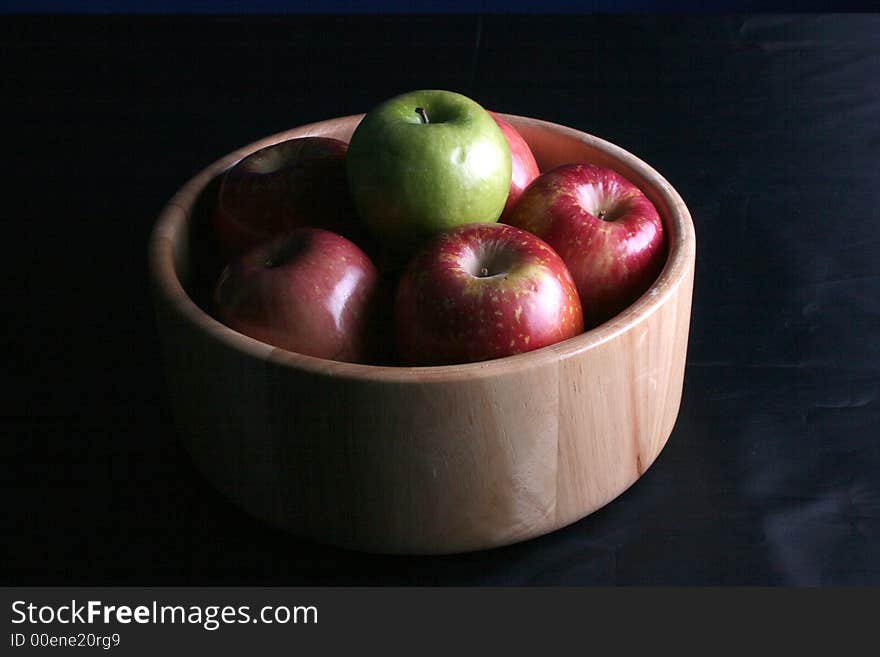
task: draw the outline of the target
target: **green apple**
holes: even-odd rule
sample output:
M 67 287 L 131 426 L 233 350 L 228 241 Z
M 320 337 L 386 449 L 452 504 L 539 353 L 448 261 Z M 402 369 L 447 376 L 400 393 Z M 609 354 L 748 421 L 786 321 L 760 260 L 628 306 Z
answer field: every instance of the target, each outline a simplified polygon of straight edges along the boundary
M 352 135 L 346 158 L 347 175 L 354 204 L 362 220 L 375 237 L 393 251 L 402 252 L 411 251 L 428 238 L 462 224 L 496 222 L 504 208 L 511 182 L 511 153 L 503 133 L 488 111 L 471 99 L 459 93 L 440 90 L 420 90 L 399 95 L 384 102 L 367 114 Z

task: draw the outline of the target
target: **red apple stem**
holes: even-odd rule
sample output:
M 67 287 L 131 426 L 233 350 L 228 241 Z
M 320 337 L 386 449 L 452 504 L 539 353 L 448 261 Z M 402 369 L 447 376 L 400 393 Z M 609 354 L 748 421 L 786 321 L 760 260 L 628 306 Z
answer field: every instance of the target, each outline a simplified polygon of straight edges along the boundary
M 489 272 L 488 268 L 484 267 L 483 266 L 480 270 L 480 276 L 483 277 L 487 277 L 489 273 Z
M 423 124 L 428 124 L 429 120 L 425 109 L 421 107 L 416 107 L 415 112 L 419 115 L 421 119 Z
M 598 218 L 602 220 L 606 220 L 607 211 L 603 209 L 600 209 L 598 213 Z
M 270 269 L 284 264 L 299 252 L 303 250 L 308 242 L 308 237 L 301 234 L 294 234 L 288 239 L 278 248 L 269 253 L 264 262 L 264 267 Z

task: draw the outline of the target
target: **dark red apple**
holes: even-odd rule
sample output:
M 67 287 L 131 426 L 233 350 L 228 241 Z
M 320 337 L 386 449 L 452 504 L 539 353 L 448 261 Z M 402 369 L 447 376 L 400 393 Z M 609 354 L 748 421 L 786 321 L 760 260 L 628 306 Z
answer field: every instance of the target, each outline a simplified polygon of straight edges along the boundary
M 603 323 L 636 301 L 658 277 L 666 260 L 667 242 L 662 222 L 654 205 L 634 184 L 612 170 L 590 164 L 566 164 L 544 173 L 533 181 L 520 198 L 509 219 L 509 223 L 539 236 L 559 253 L 574 278 L 583 308 L 587 329 Z
M 501 129 L 508 143 L 511 152 L 512 168 L 511 185 L 507 200 L 499 221 L 506 223 L 512 209 L 524 190 L 540 173 L 536 160 L 528 144 L 517 130 L 508 122 L 495 113 L 490 111 L 490 114 Z
M 508 225 L 492 223 L 466 225 L 439 235 L 412 259 L 399 282 L 394 309 L 398 353 L 405 364 L 418 365 L 464 363 L 491 359 L 529 351 L 564 340 L 583 332 L 582 313 L 575 285 L 561 258 L 546 244 L 534 235 Z
M 356 244 L 339 235 L 322 229 L 300 228 L 251 249 L 235 259 L 224 268 L 215 287 L 214 298 L 219 319 L 231 328 L 270 345 L 307 355 L 348 362 L 365 362 L 371 358 L 374 341 L 370 330 L 374 321 L 374 304 L 379 276 L 371 260 Z
M 221 181 L 214 220 L 219 253 L 226 261 L 254 246 L 298 227 L 309 226 L 327 229 L 353 239 L 358 225 L 354 208 L 348 190 L 345 168 L 345 161 L 348 145 L 340 140 L 323 137 L 302 137 L 288 140 L 263 148 L 243 158 L 226 171 Z

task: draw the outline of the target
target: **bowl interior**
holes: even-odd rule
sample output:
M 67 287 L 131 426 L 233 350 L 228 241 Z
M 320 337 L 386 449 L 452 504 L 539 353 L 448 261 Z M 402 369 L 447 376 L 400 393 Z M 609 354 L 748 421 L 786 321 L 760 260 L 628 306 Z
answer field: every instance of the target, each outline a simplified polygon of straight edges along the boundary
M 348 376 L 409 377 L 415 369 L 423 376 L 454 376 L 460 373 L 477 374 L 490 366 L 495 368 L 521 364 L 524 359 L 564 358 L 602 342 L 624 330 L 661 303 L 666 292 L 674 288 L 685 274 L 685 262 L 694 256 L 694 238 L 691 218 L 680 196 L 654 169 L 618 146 L 574 129 L 531 118 L 500 114 L 518 129 L 530 146 L 542 171 L 570 162 L 589 162 L 612 168 L 641 188 L 655 205 L 663 221 L 669 242 L 666 265 L 657 280 L 645 294 L 627 309 L 607 322 L 568 340 L 527 353 L 480 363 L 424 367 L 398 367 L 392 362 L 375 365 L 340 363 L 271 348 L 274 360 L 294 366 L 320 370 Z M 236 348 L 264 355 L 269 347 L 229 329 L 216 321 L 211 292 L 224 263 L 220 259 L 211 224 L 221 179 L 224 172 L 242 157 L 258 149 L 290 138 L 315 135 L 333 137 L 348 141 L 362 114 L 317 123 L 276 134 L 244 147 L 215 162 L 190 181 L 171 201 L 158 222 L 151 249 L 154 278 L 165 292 L 177 298 L 185 314 L 209 333 Z

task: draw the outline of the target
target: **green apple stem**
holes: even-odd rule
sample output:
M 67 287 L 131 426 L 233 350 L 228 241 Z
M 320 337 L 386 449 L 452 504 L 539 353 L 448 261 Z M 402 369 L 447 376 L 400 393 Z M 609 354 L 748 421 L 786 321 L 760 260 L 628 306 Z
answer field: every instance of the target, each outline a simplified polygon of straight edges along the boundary
M 419 115 L 421 119 L 423 124 L 428 124 L 429 120 L 426 112 L 424 108 L 420 107 L 416 107 L 415 112 Z

